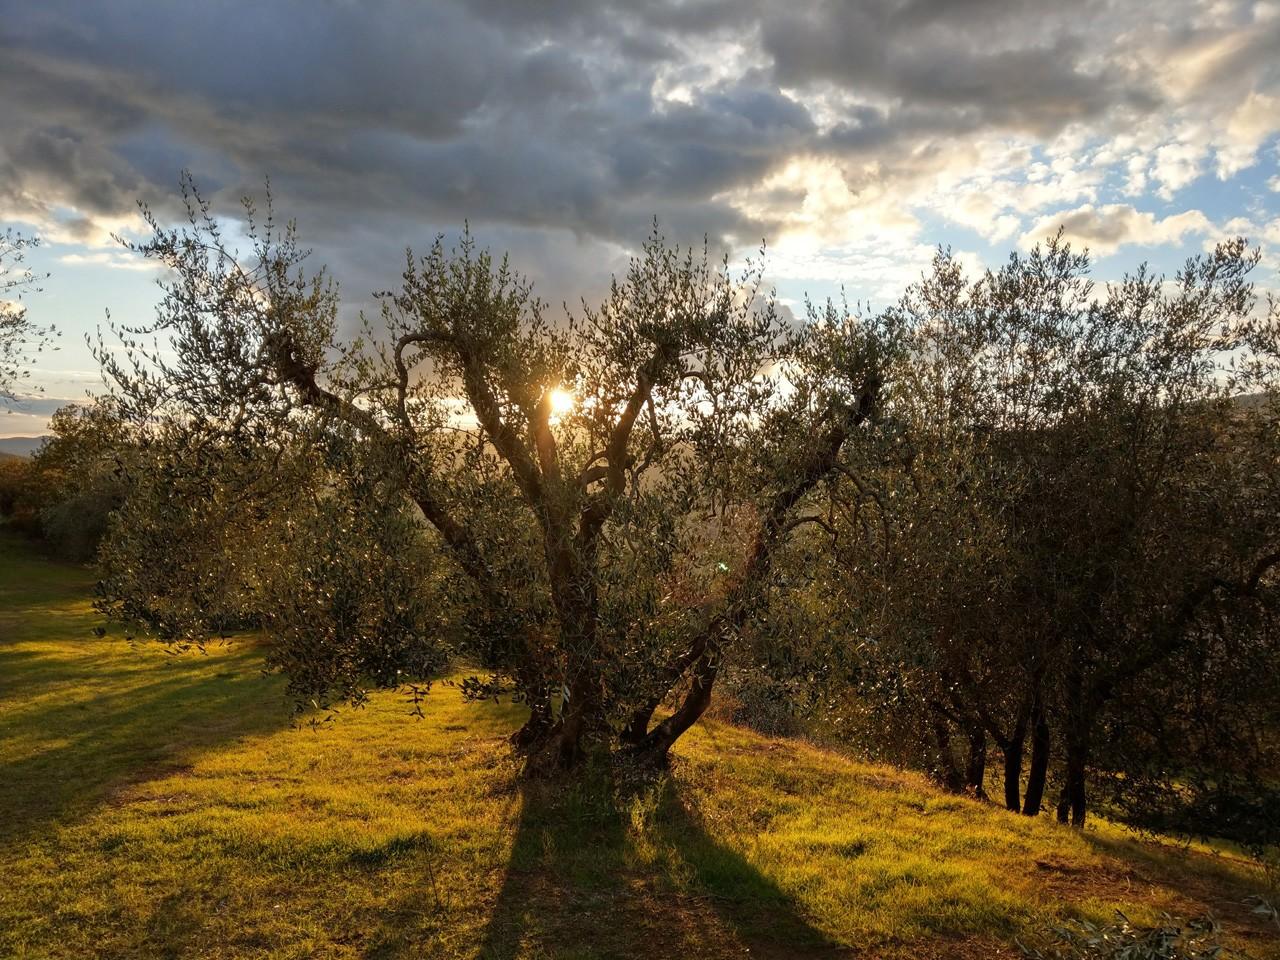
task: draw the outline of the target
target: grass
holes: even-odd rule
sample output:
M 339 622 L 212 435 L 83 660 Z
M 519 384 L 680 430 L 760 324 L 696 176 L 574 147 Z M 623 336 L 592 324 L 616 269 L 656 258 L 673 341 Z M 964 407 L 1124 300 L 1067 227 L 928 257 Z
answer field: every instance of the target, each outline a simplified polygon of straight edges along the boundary
M 1276 936 L 1240 902 L 1263 889 L 1260 875 L 1239 858 L 1140 842 L 1103 823 L 1082 834 L 938 791 L 918 776 L 718 723 L 706 723 L 680 743 L 671 775 L 654 784 L 610 785 L 601 773 L 572 788 L 520 783 L 504 738 L 521 719 L 513 706 L 464 704 L 451 687 L 436 688 L 423 721 L 410 718 L 405 698 L 389 693 L 317 730 L 294 727 L 278 679 L 262 675 L 253 643 L 233 643 L 181 658 L 95 630 L 89 572 L 44 560 L 0 533 L 0 957 L 414 957 L 467 958 L 1018 956 L 1015 940 L 1033 938 L 1056 916 L 1108 919 L 1118 907 L 1139 921 L 1161 913 L 1218 915 L 1231 945 L 1258 957 L 1280 957 Z

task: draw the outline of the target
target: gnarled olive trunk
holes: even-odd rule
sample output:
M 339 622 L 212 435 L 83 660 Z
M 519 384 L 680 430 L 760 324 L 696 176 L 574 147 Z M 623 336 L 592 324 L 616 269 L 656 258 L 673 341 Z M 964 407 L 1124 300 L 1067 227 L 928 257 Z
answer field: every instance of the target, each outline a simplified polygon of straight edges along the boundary
M 759 529 L 736 588 L 732 590 L 721 613 L 713 617 L 690 648 L 673 659 L 664 672 L 665 688 L 671 691 L 688 672 L 689 686 L 679 708 L 651 729 L 646 729 L 660 700 L 643 703 L 628 721 L 625 737 L 629 752 L 644 764 L 664 765 L 671 747 L 707 710 L 722 661 L 724 644 L 741 632 L 761 600 L 776 554 L 794 523 L 788 523 L 791 512 L 816 485 L 835 470 L 842 446 L 852 430 L 874 413 L 881 385 L 878 378 L 871 377 L 856 407 L 835 406 L 828 412 L 829 424 L 797 467 L 792 481 L 774 494 L 761 512 Z
M 532 740 L 526 770 L 536 775 L 574 767 L 588 754 L 591 741 L 604 741 L 607 728 L 604 712 L 603 679 L 597 633 L 599 609 L 595 569 L 596 553 L 594 540 L 574 543 L 565 532 L 566 525 L 563 519 L 552 512 L 546 526 L 546 547 L 552 594 L 560 626 L 561 648 L 564 652 L 564 695 L 559 716 L 541 737 Z M 531 703 L 536 712 L 529 720 L 541 725 L 550 706 Z
M 1021 807 L 1021 781 L 1024 747 L 1028 719 L 1026 713 L 1020 713 L 1010 737 L 1003 746 L 1004 758 L 1003 774 L 1004 778 L 1004 796 L 1006 808 L 1017 813 Z
M 987 738 L 985 730 L 976 724 L 967 731 L 968 745 L 968 754 L 965 772 L 965 787 L 978 798 L 985 799 L 987 795 L 985 789 L 985 778 L 987 755 Z
M 935 775 L 946 789 L 955 793 L 963 792 L 964 780 L 956 764 L 951 744 L 950 730 L 946 718 L 936 711 L 932 719 L 932 726 L 938 753 Z
M 521 750 L 532 750 L 545 741 L 553 732 L 555 721 L 550 701 L 544 698 L 534 699 L 530 698 L 528 702 L 530 713 L 526 721 L 510 738 L 511 744 Z
M 631 753 L 644 765 L 660 766 L 665 764 L 671 747 L 703 714 L 710 705 L 713 687 L 719 671 L 720 659 L 714 645 L 710 645 L 693 667 L 689 688 L 679 707 L 631 746 Z
M 1030 764 L 1022 811 L 1026 816 L 1035 816 L 1039 814 L 1042 806 L 1050 757 L 1050 731 L 1044 706 L 1038 696 L 1033 710 Z
M 1082 665 L 1074 660 L 1069 666 L 1066 681 L 1066 726 L 1064 733 L 1066 756 L 1063 786 L 1057 811 L 1057 820 L 1062 823 L 1070 822 L 1073 827 L 1083 828 L 1086 815 L 1086 768 L 1088 760 L 1091 717 L 1086 700 Z
M 1064 782 L 1057 810 L 1057 820 L 1064 824 L 1069 821 L 1073 827 L 1081 828 L 1085 825 L 1086 813 L 1086 783 L 1087 743 L 1075 736 L 1069 735 L 1066 744 L 1067 755 Z

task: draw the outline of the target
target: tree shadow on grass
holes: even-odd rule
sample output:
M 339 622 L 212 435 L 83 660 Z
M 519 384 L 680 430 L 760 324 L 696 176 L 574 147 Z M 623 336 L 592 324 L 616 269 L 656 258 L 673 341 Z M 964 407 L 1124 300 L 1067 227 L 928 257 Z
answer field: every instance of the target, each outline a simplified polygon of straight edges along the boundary
M 1143 838 L 1140 834 L 1130 837 L 1116 837 L 1087 832 L 1083 835 L 1090 846 L 1114 859 L 1116 870 L 1103 872 L 1096 895 L 1114 894 L 1120 900 L 1133 889 L 1164 887 L 1222 921 L 1245 937 L 1258 937 L 1267 942 L 1274 940 L 1277 930 L 1273 920 L 1255 911 L 1248 898 L 1264 894 L 1267 879 L 1244 856 L 1215 854 L 1174 843 Z
M 240 642 L 211 656 L 161 657 L 154 647 L 129 648 L 123 636 L 103 636 L 95 630 L 103 621 L 89 606 L 93 577 L 89 569 L 37 556 L 36 548 L 0 527 L 0 812 L 0 852 L 32 841 L 45 829 L 90 810 L 128 786 L 165 776 L 190 765 L 200 754 L 234 738 L 283 727 L 292 719 L 277 678 L 263 676 L 260 658 L 250 643 Z
M 790 897 L 740 855 L 711 837 L 671 776 L 622 790 L 589 778 L 572 785 L 525 784 L 522 789 L 522 805 L 509 863 L 476 955 L 485 960 L 506 960 L 513 957 L 566 958 L 617 958 L 665 956 L 714 957 L 848 957 L 853 953 L 811 925 Z
M 22 681 L 20 695 L 7 684 L 0 685 L 0 738 L 6 741 L 0 755 L 0 850 L 32 841 L 43 829 L 94 808 L 128 786 L 163 777 L 188 767 L 200 754 L 232 739 L 284 727 L 292 719 L 276 678 L 262 676 L 257 655 L 247 648 L 220 658 L 216 665 L 199 659 L 152 662 L 154 670 L 93 671 L 89 676 L 77 677 L 78 661 L 30 660 L 24 653 L 0 649 L 0 671 L 16 670 Z M 77 680 L 102 684 L 101 691 L 88 697 L 74 687 Z M 37 676 L 21 676 L 25 667 Z

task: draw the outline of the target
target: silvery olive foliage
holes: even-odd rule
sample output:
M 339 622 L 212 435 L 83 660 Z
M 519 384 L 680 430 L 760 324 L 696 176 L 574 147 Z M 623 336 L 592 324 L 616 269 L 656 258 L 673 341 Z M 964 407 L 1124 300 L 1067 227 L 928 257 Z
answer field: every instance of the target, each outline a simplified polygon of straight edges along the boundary
M 121 457 L 129 451 L 128 429 L 109 403 L 83 402 L 67 404 L 55 411 L 48 424 L 48 434 L 30 458 L 5 458 L 0 473 L 0 515 L 12 531 L 43 540 L 47 550 L 63 559 L 84 562 L 93 560 L 111 517 L 128 492 L 120 470 Z
M 446 664 L 453 637 L 445 576 L 421 525 L 345 437 L 330 433 L 320 443 L 306 434 L 291 436 L 286 444 L 247 442 L 237 445 L 214 433 L 194 434 L 187 423 L 161 420 L 146 431 L 133 431 L 116 449 L 117 471 L 125 490 L 99 552 L 99 610 L 113 619 L 142 627 L 179 649 L 197 648 L 214 639 L 249 630 L 268 633 L 267 664 L 285 674 L 299 711 L 329 711 L 342 703 L 361 704 L 374 687 L 422 684 Z
M 123 467 L 131 451 L 128 426 L 109 402 L 70 403 L 54 412 L 48 427 L 49 436 L 28 464 L 33 476 L 28 498 L 37 518 L 39 533 L 53 552 L 64 558 L 82 562 L 92 560 L 115 512 L 129 493 Z
M 829 304 L 792 323 L 761 287 L 761 261 L 736 272 L 703 251 L 674 248 L 656 230 L 602 302 L 553 316 L 519 275 L 464 236 L 455 248 L 438 239 L 422 256 L 407 254 L 398 288 L 380 295 L 381 309 L 351 338 L 340 336 L 338 291 L 319 268 L 309 274 L 294 231 L 246 207 L 250 252 L 231 251 L 208 205 L 187 182 L 188 225 L 171 231 L 152 220 L 154 238 L 135 249 L 169 269 L 155 323 L 112 328 L 125 349 L 100 341 L 99 356 L 120 406 L 143 433 L 182 435 L 181 450 L 307 450 L 334 499 L 317 501 L 334 534 L 300 542 L 268 558 L 262 578 L 283 596 L 267 625 L 284 643 L 276 664 L 307 687 L 343 696 L 367 683 L 386 685 L 421 678 L 436 662 L 421 651 L 456 646 L 490 671 L 464 687 L 478 697 L 507 691 L 528 704 L 531 718 L 517 738 L 536 770 L 572 764 L 595 748 L 619 748 L 656 762 L 706 709 L 715 681 L 769 594 L 778 558 L 809 537 L 809 520 L 832 488 L 855 482 L 866 437 L 877 429 L 880 392 L 896 346 L 892 322 L 847 315 Z M 430 581 L 443 561 L 457 611 L 455 640 L 379 604 L 388 584 L 358 575 L 371 568 L 408 582 Z M 241 480 L 219 475 L 206 502 L 237 499 Z M 147 584 L 137 579 L 113 597 L 146 606 Z M 171 458 L 172 483 L 201 472 L 182 455 Z M 403 537 L 418 538 L 416 549 L 391 549 Z M 348 556 L 342 544 L 368 543 Z

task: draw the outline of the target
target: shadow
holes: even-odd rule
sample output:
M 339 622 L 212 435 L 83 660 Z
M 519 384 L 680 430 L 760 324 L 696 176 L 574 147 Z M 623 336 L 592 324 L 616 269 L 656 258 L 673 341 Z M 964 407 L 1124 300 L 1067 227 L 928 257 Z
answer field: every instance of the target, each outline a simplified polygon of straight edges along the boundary
M 0 811 L 0 851 L 34 841 L 45 830 L 122 795 L 126 788 L 186 769 L 204 752 L 233 739 L 285 727 L 293 719 L 278 678 L 262 675 L 260 657 L 248 642 L 220 649 L 215 656 L 168 656 L 150 644 L 131 647 L 122 636 L 96 636 L 93 630 L 101 621 L 87 605 L 90 574 L 81 568 L 28 555 L 13 537 L 0 538 L 0 564 L 6 576 L 0 610 Z
M 804 917 L 793 899 L 740 855 L 711 836 L 671 775 L 620 788 L 607 777 L 591 776 L 571 784 L 526 783 L 520 787 L 522 803 L 511 854 L 476 955 L 485 960 L 506 960 L 520 955 L 585 958 L 653 957 L 657 946 L 661 955 L 700 957 L 850 957 L 854 951 L 831 940 Z
M 1241 866 L 1253 871 L 1258 865 L 1244 855 L 1207 851 L 1165 839 L 1148 838 L 1138 834 L 1128 837 L 1109 837 L 1086 831 L 1085 838 L 1091 847 L 1113 859 L 1119 865 L 1114 884 L 1135 882 L 1165 888 L 1249 936 L 1260 937 L 1264 943 L 1274 940 L 1278 931 L 1273 920 L 1253 908 L 1247 898 L 1264 893 L 1266 881 L 1260 873 L 1256 874 L 1257 883 L 1250 883 L 1242 877 Z
M 3 725 L 5 738 L 30 738 L 30 748 L 9 761 L 0 761 L 0 808 L 7 812 L 0 824 L 0 850 L 16 842 L 30 842 L 43 826 L 88 811 L 128 787 L 173 774 L 189 767 L 203 752 L 241 736 L 266 732 L 288 725 L 292 718 L 275 682 L 254 674 L 256 664 L 237 656 L 242 673 L 230 679 L 223 675 L 193 677 L 187 672 L 172 672 L 163 680 L 146 685 L 143 689 L 38 707 Z

